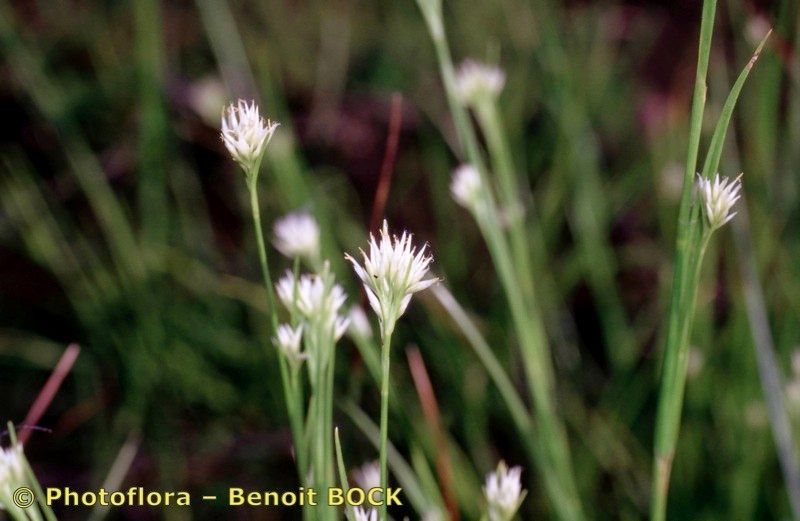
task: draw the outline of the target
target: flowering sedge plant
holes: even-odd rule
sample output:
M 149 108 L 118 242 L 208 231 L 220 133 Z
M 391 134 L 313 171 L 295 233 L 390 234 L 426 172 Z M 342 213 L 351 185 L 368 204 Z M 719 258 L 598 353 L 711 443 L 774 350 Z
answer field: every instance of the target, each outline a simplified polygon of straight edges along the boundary
M 382 342 L 381 355 L 381 403 L 379 464 L 380 468 L 380 485 L 384 490 L 388 485 L 387 458 L 388 424 L 389 378 L 391 337 L 397 321 L 406 310 L 414 293 L 424 290 L 436 282 L 437 278 L 429 278 L 428 274 L 432 258 L 426 251 L 426 246 L 417 249 L 412 243 L 412 235 L 404 231 L 400 237 L 390 235 L 387 222 L 384 220 L 379 239 L 371 234 L 368 253 L 361 250 L 363 265 L 350 255 L 345 256 L 351 263 L 365 290 L 371 307 L 379 319 Z M 379 516 L 381 521 L 387 520 L 387 512 L 385 503 L 380 506 Z

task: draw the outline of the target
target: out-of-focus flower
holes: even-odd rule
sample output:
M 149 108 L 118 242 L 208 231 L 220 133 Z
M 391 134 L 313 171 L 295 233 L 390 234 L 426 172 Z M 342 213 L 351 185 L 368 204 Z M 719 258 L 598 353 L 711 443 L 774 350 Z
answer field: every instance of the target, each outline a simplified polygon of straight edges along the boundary
M 248 104 L 245 100 L 240 100 L 235 104 L 231 103 L 223 112 L 221 124 L 221 136 L 224 144 L 234 160 L 242 167 L 248 177 L 253 180 L 257 175 L 257 171 L 267 145 L 279 124 L 261 118 L 258 107 L 253 100 Z
M 354 509 L 354 513 L 355 521 L 378 521 L 378 514 L 377 510 L 371 508 L 369 509 L 363 509 L 362 507 L 356 506 Z
M 687 375 L 689 378 L 693 378 L 699 375 L 705 363 L 705 357 L 703 353 L 699 348 L 693 346 L 689 348 L 687 356 Z
M 488 517 L 490 521 L 510 521 L 518 510 L 526 494 L 521 487 L 521 467 L 517 466 L 510 469 L 501 461 L 495 471 L 487 475 L 485 485 L 483 490 L 486 497 L 488 510 Z
M 378 460 L 370 462 L 367 462 L 357 469 L 353 471 L 353 478 L 358 487 L 366 491 L 380 487 L 380 466 Z
M 482 187 L 482 183 L 480 175 L 477 169 L 472 164 L 463 164 L 456 169 L 453 173 L 450 188 L 452 194 L 455 201 L 462 206 L 471 211 L 475 211 L 480 201 Z
M 339 315 L 340 310 L 346 299 L 346 295 L 341 286 L 335 283 L 326 263 L 322 274 L 305 274 L 296 280 L 292 271 L 287 271 L 286 275 L 280 279 L 276 285 L 276 293 L 283 305 L 289 310 L 296 310 L 309 323 L 311 331 L 314 335 L 322 335 L 330 333 L 336 341 L 345 333 L 349 324 L 349 319 Z
M 349 309 L 348 317 L 350 321 L 349 331 L 352 336 L 368 339 L 373 336 L 373 330 L 368 318 L 362 307 L 358 305 L 355 305 Z
M 495 66 L 485 64 L 472 60 L 465 60 L 459 67 L 456 74 L 456 92 L 461 102 L 468 106 L 475 106 L 486 100 L 494 100 L 502 90 L 505 84 L 506 76 L 502 69 Z
M 217 123 L 220 113 L 224 108 L 227 101 L 227 94 L 223 83 L 217 76 L 208 76 L 192 83 L 188 88 L 187 99 L 188 104 L 207 125 L 214 125 Z
M 736 212 L 731 213 L 731 209 L 740 197 L 740 192 L 742 185 L 740 181 L 742 174 L 732 181 L 726 177 L 721 177 L 716 173 L 713 179 L 707 179 L 698 174 L 697 184 L 699 192 L 702 199 L 704 212 L 707 220 L 713 231 L 722 226 L 732 219 L 736 214 Z
M 405 232 L 399 237 L 389 235 L 388 224 L 385 220 L 380 233 L 380 242 L 370 233 L 369 255 L 362 250 L 363 266 L 355 259 L 349 255 L 345 256 L 352 264 L 356 273 L 363 283 L 371 306 L 380 319 L 382 336 L 391 333 L 397 320 L 406 310 L 413 294 L 423 290 L 438 281 L 434 278 L 426 279 L 432 257 L 426 254 L 426 246 L 417 249 L 412 246 L 412 235 Z
M 301 257 L 313 262 L 319 258 L 320 242 L 320 229 L 314 217 L 304 212 L 295 212 L 287 215 L 277 221 L 274 226 L 274 245 L 285 256 L 291 258 Z
M 0 510 L 18 510 L 13 501 L 13 492 L 18 488 L 27 484 L 23 459 L 22 446 L 18 445 L 5 449 L 0 448 Z
M 273 340 L 274 344 L 293 366 L 299 366 L 302 362 L 307 357 L 306 353 L 301 352 L 301 342 L 303 329 L 301 325 L 294 328 L 287 324 L 280 324 L 276 331 L 276 335 Z

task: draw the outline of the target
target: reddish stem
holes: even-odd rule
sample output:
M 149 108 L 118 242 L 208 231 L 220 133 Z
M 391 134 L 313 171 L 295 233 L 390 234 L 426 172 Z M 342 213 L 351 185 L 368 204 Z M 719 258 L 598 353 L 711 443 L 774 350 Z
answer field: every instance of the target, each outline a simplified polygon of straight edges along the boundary
M 74 343 L 69 345 L 61 356 L 53 371 L 32 405 L 22 425 L 28 427 L 35 426 L 39 421 L 47 409 L 57 393 L 63 381 L 71 370 L 80 352 L 80 347 Z M 20 431 L 19 439 L 23 444 L 27 442 L 33 429 L 29 428 L 25 428 Z
M 449 456 L 448 444 L 442 424 L 440 411 L 425 364 L 417 347 L 411 346 L 406 350 L 411 374 L 423 409 L 424 416 L 434 435 L 437 450 L 436 467 L 443 498 L 451 520 L 458 521 L 459 513 L 454 497 L 451 484 L 452 471 Z
M 380 173 L 379 181 L 376 190 L 370 224 L 370 231 L 377 232 L 380 225 L 380 221 L 384 213 L 391 185 L 391 181 L 395 163 L 399 141 L 400 130 L 402 121 L 402 95 L 396 92 L 392 97 L 387 142 Z

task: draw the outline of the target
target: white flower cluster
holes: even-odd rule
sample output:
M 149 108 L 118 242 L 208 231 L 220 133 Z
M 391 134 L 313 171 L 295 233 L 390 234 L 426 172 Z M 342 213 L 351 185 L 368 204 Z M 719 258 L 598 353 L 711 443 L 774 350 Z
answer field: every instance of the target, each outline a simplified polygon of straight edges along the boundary
M 349 310 L 348 317 L 350 321 L 349 334 L 353 337 L 359 339 L 370 339 L 373 335 L 372 327 L 366 314 L 362 307 L 358 305 L 355 305 Z
M 463 164 L 454 171 L 450 187 L 453 198 L 461 206 L 471 211 L 476 211 L 478 207 L 481 197 L 482 183 L 480 175 L 477 169 L 472 164 Z
M 289 258 L 301 257 L 313 263 L 319 258 L 320 250 L 320 231 L 317 221 L 310 214 L 303 212 L 289 214 L 277 221 L 274 226 L 274 245 L 282 254 Z
M 354 515 L 355 521 L 378 521 L 378 511 L 372 508 L 366 509 L 356 506 L 354 509 Z
M 17 488 L 26 484 L 22 448 L 21 444 L 7 449 L 0 448 L 0 510 L 17 510 L 18 508 L 13 504 L 12 495 Z
M 248 177 L 255 177 L 264 152 L 279 124 L 263 119 L 260 115 L 258 107 L 253 100 L 249 103 L 240 99 L 236 104 L 230 104 L 223 112 L 221 124 L 221 133 L 222 141 L 234 160 L 242 167 Z
M 509 469 L 502 460 L 495 471 L 487 475 L 485 485 L 483 490 L 487 501 L 487 510 L 489 521 L 510 521 L 516 513 L 525 497 L 526 492 L 521 489 L 521 467 L 516 466 Z
M 370 462 L 365 463 L 360 467 L 353 471 L 353 478 L 356 484 L 362 489 L 366 491 L 371 489 L 380 487 L 380 468 L 379 461 L 375 460 Z
M 705 178 L 698 174 L 697 179 L 697 185 L 702 201 L 705 216 L 710 227 L 714 230 L 722 226 L 732 219 L 736 214 L 736 212 L 731 213 L 731 209 L 741 196 L 740 192 L 742 187 L 741 181 L 742 173 L 732 181 L 726 177 L 720 177 L 718 173 L 714 176 L 713 180 Z
M 499 95 L 505 84 L 506 76 L 501 68 L 471 60 L 465 60 L 459 67 L 456 74 L 456 92 L 461 102 L 468 106 L 475 106 L 485 100 L 493 100 Z
M 406 310 L 413 294 L 425 289 L 438 281 L 434 278 L 426 279 L 432 259 L 426 252 L 426 246 L 417 249 L 412 246 L 412 235 L 405 232 L 399 237 L 389 235 L 388 224 L 385 220 L 380 233 L 380 241 L 370 234 L 369 255 L 362 250 L 363 266 L 355 259 L 349 255 L 344 256 L 352 263 L 354 269 L 364 286 L 370 304 L 380 321 L 382 335 L 391 334 L 397 320 Z
M 282 324 L 277 327 L 276 335 L 273 340 L 274 344 L 279 350 L 293 366 L 298 367 L 307 356 L 306 353 L 301 352 L 301 343 L 303 330 L 302 326 L 293 327 L 287 324 Z
M 346 295 L 342 287 L 335 282 L 328 263 L 326 262 L 320 274 L 305 274 L 296 279 L 290 270 L 276 283 L 276 293 L 280 301 L 290 313 L 299 315 L 302 324 L 297 328 L 279 326 L 275 341 L 279 348 L 288 358 L 296 361 L 308 358 L 311 364 L 321 363 L 324 367 L 327 362 L 327 353 L 317 351 L 339 340 L 348 329 L 349 319 L 339 313 L 346 299 Z M 301 354 L 299 350 L 299 341 L 301 334 L 300 327 L 310 348 L 310 352 Z

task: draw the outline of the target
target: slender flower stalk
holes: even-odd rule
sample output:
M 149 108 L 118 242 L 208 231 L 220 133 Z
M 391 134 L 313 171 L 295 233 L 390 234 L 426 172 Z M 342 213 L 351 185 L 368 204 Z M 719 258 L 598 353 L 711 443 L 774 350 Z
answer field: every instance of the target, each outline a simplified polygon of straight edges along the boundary
M 530 455 L 536 464 L 548 495 L 560 519 L 572 521 L 584 518 L 572 467 L 568 441 L 556 407 L 555 396 L 555 380 L 550 352 L 540 311 L 533 299 L 533 293 L 529 284 L 529 273 L 517 273 L 526 266 L 515 256 L 523 249 L 510 247 L 492 189 L 487 168 L 478 144 L 478 139 L 460 92 L 458 79 L 447 42 L 442 19 L 441 2 L 433 0 L 416 0 L 428 26 L 435 49 L 450 109 L 467 162 L 475 168 L 485 189 L 481 190 L 478 211 L 471 209 L 484 237 L 506 294 L 519 342 L 536 420 L 536 441 L 530 445 Z
M 426 245 L 418 249 L 412 245 L 412 236 L 405 231 L 400 237 L 389 235 L 388 223 L 384 220 L 379 240 L 370 234 L 369 255 L 362 250 L 363 265 L 350 255 L 345 256 L 362 282 L 372 309 L 378 316 L 382 341 L 381 356 L 381 405 L 379 462 L 380 466 L 380 487 L 386 491 L 388 484 L 387 453 L 390 356 L 391 338 L 397 321 L 406 310 L 414 293 L 421 291 L 436 283 L 438 279 L 427 277 L 432 257 L 426 254 Z M 380 508 L 380 520 L 385 521 L 387 517 L 387 509 L 385 503 Z
M 250 205 L 261 270 L 266 292 L 268 311 L 270 318 L 270 332 L 274 332 L 280 341 L 277 312 L 264 235 L 261 221 L 257 185 L 261 162 L 269 143 L 279 125 L 261 117 L 258 107 L 254 101 L 248 102 L 240 99 L 236 104 L 232 103 L 223 111 L 221 125 L 221 138 L 232 159 L 243 169 L 250 198 Z M 285 355 L 278 357 L 281 380 L 297 453 L 298 474 L 301 480 L 305 479 L 306 468 L 303 447 L 303 416 L 299 381 L 297 368 L 293 368 Z

